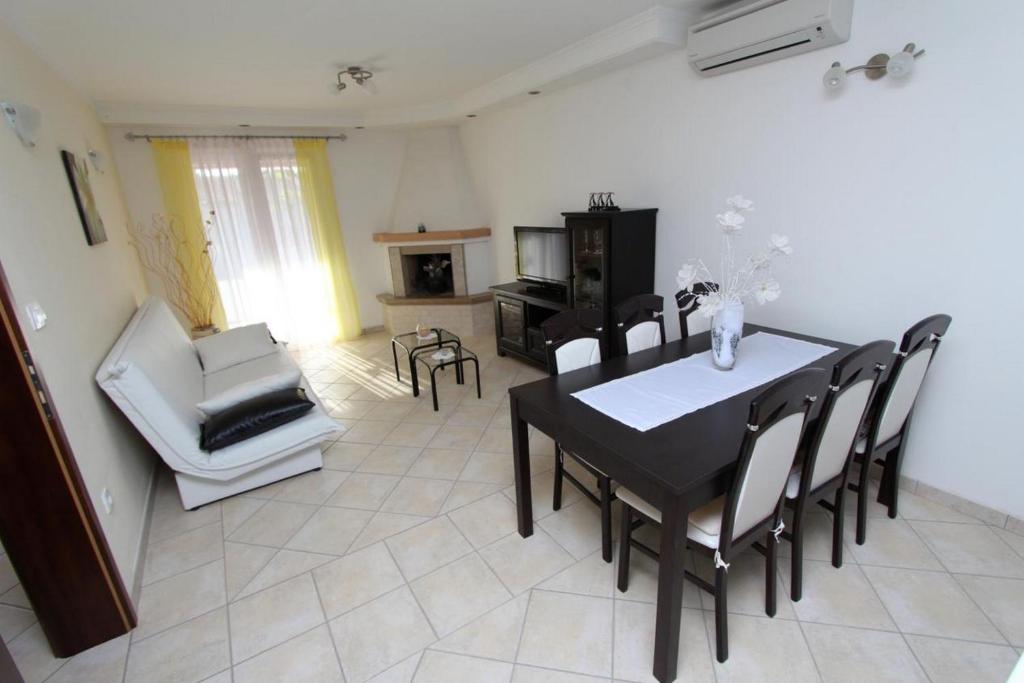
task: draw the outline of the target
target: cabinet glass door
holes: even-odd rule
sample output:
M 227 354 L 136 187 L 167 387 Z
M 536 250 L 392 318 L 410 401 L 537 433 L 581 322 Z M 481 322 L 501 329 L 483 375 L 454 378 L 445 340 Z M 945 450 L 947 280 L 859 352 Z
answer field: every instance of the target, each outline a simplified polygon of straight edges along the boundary
M 602 221 L 579 220 L 572 223 L 572 242 L 573 246 L 572 263 L 574 307 L 584 309 L 589 308 L 602 310 L 605 304 L 606 254 L 606 223 Z
M 519 301 L 501 298 L 497 298 L 498 312 L 499 338 L 504 344 L 521 348 L 525 348 L 525 332 L 523 303 Z

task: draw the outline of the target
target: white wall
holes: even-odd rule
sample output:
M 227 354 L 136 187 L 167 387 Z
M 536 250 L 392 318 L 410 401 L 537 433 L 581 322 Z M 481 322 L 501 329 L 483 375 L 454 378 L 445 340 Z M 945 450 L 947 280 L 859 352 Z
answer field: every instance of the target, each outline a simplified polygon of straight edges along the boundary
M 481 226 L 479 208 L 470 183 L 461 142 L 457 129 L 451 126 L 411 130 L 408 134 L 400 182 L 395 199 L 392 229 L 397 232 L 415 231 L 419 223 L 425 224 L 428 230 L 453 230 L 475 228 Z
M 155 460 L 150 450 L 101 392 L 93 379 L 95 370 L 147 292 L 137 261 L 127 242 L 125 227 L 128 219 L 106 137 L 92 107 L 0 22 L 0 98 L 28 103 L 41 111 L 42 123 L 35 149 L 25 148 L 5 125 L 0 130 L 0 259 L 12 289 L 21 324 L 34 359 L 43 372 L 80 469 L 121 574 L 129 590 L 133 587 L 137 555 L 147 513 L 147 501 Z M 92 171 L 89 179 L 110 240 L 97 246 L 87 246 L 59 153 L 66 148 L 82 158 L 93 147 L 108 160 L 105 174 Z M 46 327 L 32 332 L 23 308 L 32 301 L 39 302 L 50 318 Z M 104 486 L 114 494 L 112 513 L 104 514 L 99 495 Z
M 494 245 L 499 281 L 513 279 L 512 225 L 560 223 L 559 211 L 585 208 L 588 192 L 612 190 L 625 207 L 659 207 L 655 290 L 668 299 L 675 291 L 674 275 L 681 258 L 718 255 L 714 216 L 727 196 L 740 192 L 758 203 L 748 223 L 752 243 L 776 232 L 790 235 L 797 252 L 779 271 L 784 297 L 770 306 L 748 309 L 752 321 L 858 343 L 884 337 L 898 341 L 904 329 L 929 313 L 948 312 L 954 320 L 919 404 L 904 475 L 1019 517 L 1024 515 L 1024 462 L 1015 409 L 1023 374 L 1019 263 L 1024 246 L 1019 218 L 1024 97 L 1014 77 L 1024 64 L 1018 41 L 1024 6 L 1012 0 L 970 3 L 947 0 L 861 1 L 856 4 L 852 39 L 844 45 L 710 79 L 696 77 L 680 52 L 480 118 L 461 127 L 463 140 L 485 221 L 496 231 Z M 878 52 L 893 52 L 912 40 L 927 50 L 908 82 L 868 81 L 860 74 L 852 74 L 844 92 L 825 93 L 821 76 L 835 58 L 852 67 Z

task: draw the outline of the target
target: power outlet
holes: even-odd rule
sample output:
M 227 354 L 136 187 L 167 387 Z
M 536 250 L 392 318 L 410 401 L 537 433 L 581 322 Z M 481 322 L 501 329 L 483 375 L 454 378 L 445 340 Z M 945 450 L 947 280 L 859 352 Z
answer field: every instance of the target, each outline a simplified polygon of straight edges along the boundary
M 101 501 L 106 513 L 111 514 L 114 503 L 114 500 L 112 495 L 108 489 L 104 488 L 101 493 Z

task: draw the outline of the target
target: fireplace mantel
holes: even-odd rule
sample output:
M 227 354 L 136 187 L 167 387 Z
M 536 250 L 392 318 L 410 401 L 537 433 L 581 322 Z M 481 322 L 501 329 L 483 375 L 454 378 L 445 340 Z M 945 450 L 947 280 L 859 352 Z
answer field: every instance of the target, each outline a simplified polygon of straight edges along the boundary
M 421 233 L 417 232 L 383 232 L 373 233 L 373 241 L 378 243 L 389 244 L 436 242 L 456 243 L 465 241 L 491 237 L 491 230 L 488 226 L 464 230 L 447 230 L 429 231 Z

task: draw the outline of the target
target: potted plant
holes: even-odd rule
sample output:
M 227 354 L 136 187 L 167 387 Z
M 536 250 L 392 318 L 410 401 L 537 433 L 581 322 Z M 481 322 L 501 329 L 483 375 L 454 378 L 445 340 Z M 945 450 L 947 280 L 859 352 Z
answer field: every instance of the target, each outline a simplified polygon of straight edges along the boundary
M 792 255 L 793 250 L 787 237 L 776 234 L 771 235 L 766 249 L 737 264 L 735 243 L 742 235 L 747 213 L 753 212 L 753 203 L 739 194 L 727 199 L 728 210 L 716 217 L 722 240 L 722 251 L 719 278 L 714 275 L 700 258 L 683 262 L 677 274 L 677 283 L 680 289 L 689 290 L 696 281 L 717 283 L 717 290 L 697 296 L 697 306 L 702 315 L 711 319 L 712 358 L 715 368 L 729 371 L 734 366 L 738 347 L 741 338 L 744 318 L 744 304 L 752 300 L 761 305 L 777 299 L 781 293 L 780 285 L 773 275 L 772 266 L 775 257 Z

